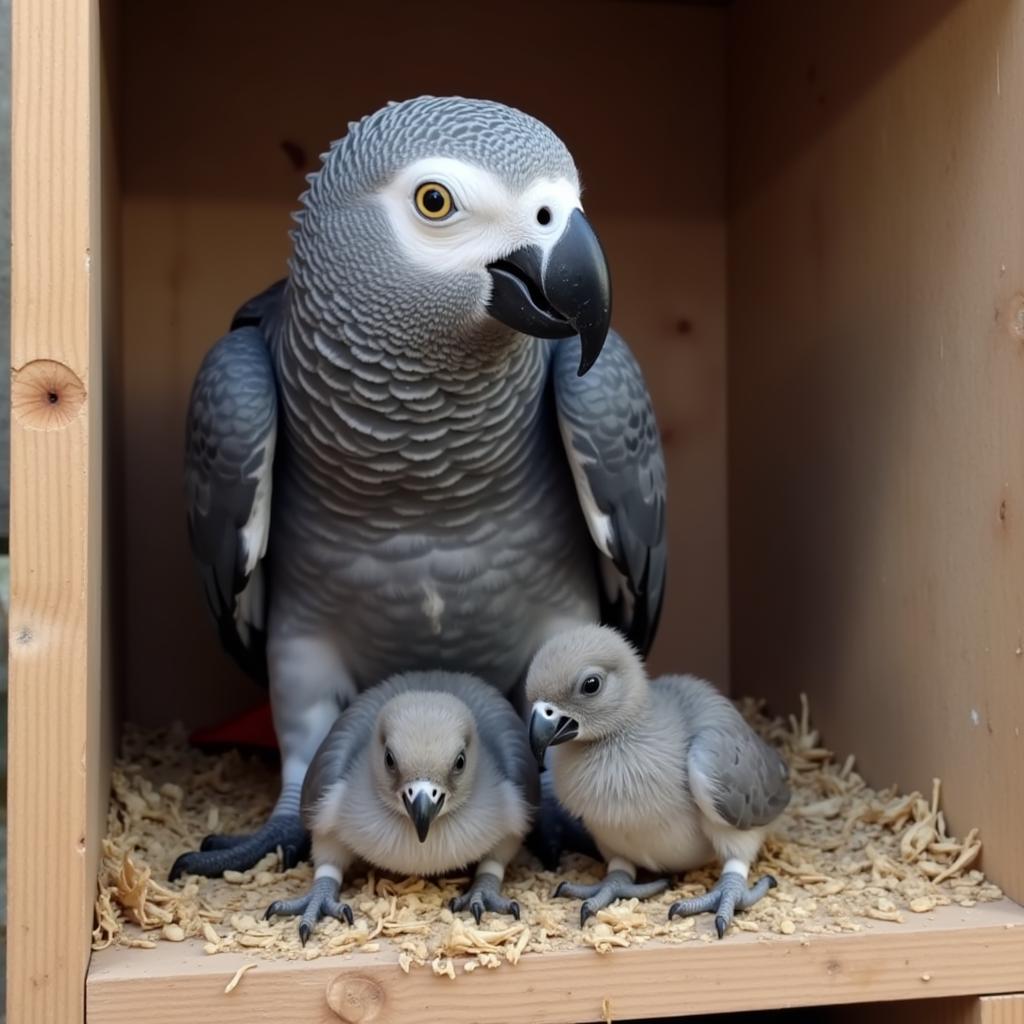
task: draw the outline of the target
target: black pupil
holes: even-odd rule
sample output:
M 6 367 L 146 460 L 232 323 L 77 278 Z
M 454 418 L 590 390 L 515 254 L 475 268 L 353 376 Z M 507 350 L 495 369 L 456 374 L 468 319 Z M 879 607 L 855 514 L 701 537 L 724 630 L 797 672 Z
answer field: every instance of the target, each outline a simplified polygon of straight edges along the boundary
M 435 189 L 431 189 L 426 191 L 422 198 L 423 206 L 428 212 L 435 213 L 439 213 L 444 209 L 445 203 L 445 198 L 439 190 Z
M 595 677 L 588 677 L 584 683 L 584 691 L 589 694 L 597 693 L 601 682 Z
M 537 221 L 542 225 L 546 225 L 550 223 L 551 219 L 551 211 L 546 207 L 541 207 L 537 214 Z

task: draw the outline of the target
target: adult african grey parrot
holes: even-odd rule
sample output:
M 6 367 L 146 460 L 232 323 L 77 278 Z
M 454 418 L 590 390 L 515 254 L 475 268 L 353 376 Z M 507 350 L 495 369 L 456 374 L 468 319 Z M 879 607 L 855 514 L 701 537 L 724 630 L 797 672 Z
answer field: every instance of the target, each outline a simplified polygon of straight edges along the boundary
M 301 200 L 288 276 L 243 306 L 197 371 L 187 417 L 186 487 L 191 545 L 223 644 L 253 676 L 267 679 L 282 762 L 282 792 L 266 825 L 247 837 L 213 836 L 175 862 L 170 877 L 246 869 L 277 847 L 292 864 L 308 842 L 298 802 L 306 769 L 341 708 L 359 691 L 398 671 L 438 669 L 475 673 L 510 695 L 520 691 L 531 657 L 552 634 L 575 624 L 600 621 L 616 626 L 646 653 L 656 630 L 665 579 L 665 471 L 658 430 L 642 374 L 623 339 L 610 329 L 610 285 L 605 256 L 581 208 L 579 176 L 569 151 L 549 128 L 522 112 L 491 101 L 424 97 L 390 105 L 356 123 L 331 147 Z

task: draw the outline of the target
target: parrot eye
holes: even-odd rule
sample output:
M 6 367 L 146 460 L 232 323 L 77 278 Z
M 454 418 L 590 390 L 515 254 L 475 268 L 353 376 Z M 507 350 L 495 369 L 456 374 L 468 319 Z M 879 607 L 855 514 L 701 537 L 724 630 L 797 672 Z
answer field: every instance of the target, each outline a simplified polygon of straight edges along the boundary
M 466 762 L 465 753 L 460 752 L 454 763 L 454 770 L 457 774 L 464 770 Z
M 601 680 L 599 676 L 595 675 L 589 675 L 582 681 L 581 688 L 581 693 L 585 695 L 594 695 L 601 689 Z
M 391 750 L 385 747 L 385 765 L 388 771 L 394 771 L 396 767 L 396 762 Z
M 415 204 L 419 213 L 428 220 L 435 221 L 443 220 L 456 210 L 450 191 L 442 184 L 435 182 L 426 182 L 417 187 L 415 194 Z
M 538 210 L 536 220 L 543 226 L 547 226 L 551 221 L 552 217 L 550 209 L 548 207 L 544 206 Z

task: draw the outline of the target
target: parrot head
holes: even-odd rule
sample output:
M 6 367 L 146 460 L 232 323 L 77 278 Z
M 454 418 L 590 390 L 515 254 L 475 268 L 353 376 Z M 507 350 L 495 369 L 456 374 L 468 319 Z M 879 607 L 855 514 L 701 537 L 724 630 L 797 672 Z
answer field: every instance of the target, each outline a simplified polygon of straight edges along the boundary
M 470 796 L 476 771 L 479 747 L 474 719 L 467 706 L 452 695 L 441 692 L 414 691 L 396 695 L 381 708 L 378 718 L 372 768 L 377 793 L 384 805 L 408 816 L 421 843 L 426 841 L 431 825 L 436 818 L 457 809 Z
M 396 357 L 411 350 L 422 362 L 473 365 L 525 337 L 555 339 L 580 336 L 582 376 L 598 357 L 610 326 L 611 290 L 607 264 L 600 243 L 582 211 L 578 173 L 567 148 L 547 126 L 519 111 L 492 101 L 423 97 L 389 105 L 349 127 L 349 133 L 330 148 L 305 194 L 293 236 L 295 248 L 290 267 L 295 309 L 326 337 L 340 330 L 355 344 L 377 343 Z
M 540 764 L 548 747 L 572 741 L 585 742 L 607 738 L 622 731 L 646 705 L 647 677 L 638 653 L 622 635 L 610 627 L 587 625 L 557 635 L 539 649 L 528 670 L 526 688 L 532 711 L 529 728 L 531 747 Z

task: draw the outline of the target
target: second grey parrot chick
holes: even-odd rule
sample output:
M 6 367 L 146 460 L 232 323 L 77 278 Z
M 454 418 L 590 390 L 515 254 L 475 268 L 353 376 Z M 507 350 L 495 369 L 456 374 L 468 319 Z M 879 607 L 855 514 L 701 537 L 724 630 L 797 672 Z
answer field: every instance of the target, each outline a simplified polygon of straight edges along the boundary
M 311 762 L 302 793 L 302 815 L 311 832 L 315 877 L 310 893 L 298 900 L 273 902 L 266 914 L 301 914 L 300 933 L 303 944 L 324 913 L 352 922 L 352 910 L 338 899 L 344 874 L 357 860 L 400 874 L 431 876 L 477 864 L 476 876 L 468 891 L 453 903 L 452 910 L 470 909 L 478 923 L 485 910 L 519 916 L 518 904 L 500 895 L 505 870 L 528 831 L 538 802 L 538 773 L 523 724 L 507 700 L 495 689 L 472 675 L 438 671 L 397 674 L 360 696 L 340 715 Z
M 715 911 L 717 933 L 721 939 L 736 910 L 748 908 L 777 883 L 768 875 L 748 889 L 747 875 L 764 839 L 766 828 L 787 806 L 790 796 L 787 767 L 780 755 L 757 736 L 730 701 L 705 682 L 692 676 L 665 676 L 649 681 L 638 653 L 621 634 L 608 627 L 586 626 L 563 633 L 544 644 L 532 661 L 527 680 L 527 697 L 533 704 L 529 739 L 539 761 L 552 746 L 549 762 L 559 802 L 587 826 L 608 866 L 604 881 L 592 887 L 562 883 L 555 894 L 584 898 L 580 922 L 617 898 L 649 897 L 667 888 L 668 878 L 637 886 L 635 877 L 638 866 L 658 873 L 692 870 L 717 857 L 724 865 L 719 883 L 705 897 L 673 903 L 668 916 Z

